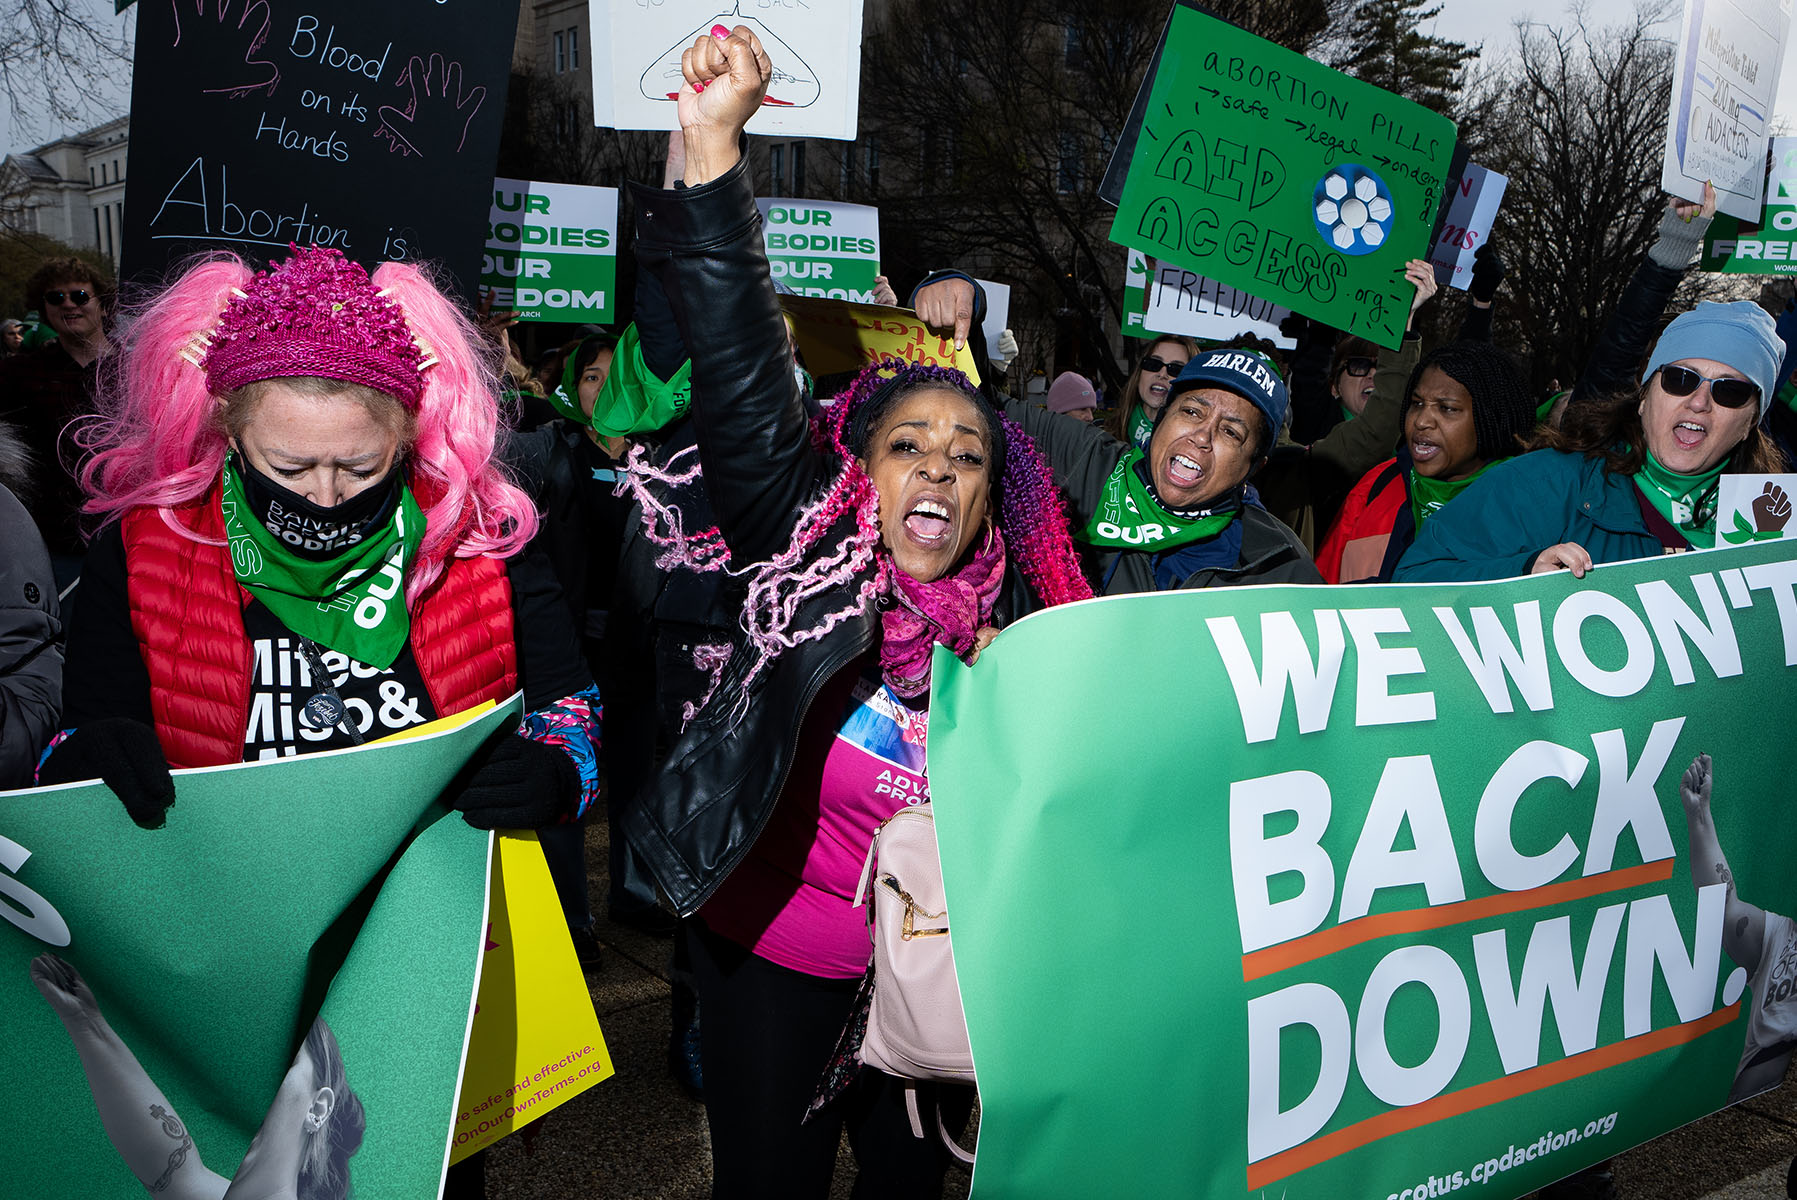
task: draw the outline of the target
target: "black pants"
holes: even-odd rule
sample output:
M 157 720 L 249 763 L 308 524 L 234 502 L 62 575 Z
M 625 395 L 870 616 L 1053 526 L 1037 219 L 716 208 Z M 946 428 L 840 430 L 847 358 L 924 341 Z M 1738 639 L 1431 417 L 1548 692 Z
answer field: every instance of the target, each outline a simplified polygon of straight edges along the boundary
M 849 1093 L 801 1125 L 848 1016 L 858 981 L 825 979 L 790 970 L 756 956 L 693 920 L 685 923 L 703 1017 L 700 1024 L 702 1071 L 714 1166 L 713 1200 L 771 1197 L 795 1200 L 828 1195 L 838 1144 L 845 1125 L 860 1170 L 852 1194 L 859 1200 L 885 1197 L 930 1200 L 940 1196 L 948 1155 L 934 1135 L 932 1109 L 942 1091 L 951 1128 L 963 1126 L 971 1106 L 972 1089 L 924 1087 L 919 1097 L 927 1137 L 917 1139 L 911 1131 L 901 1082 L 880 1072 L 864 1069 Z

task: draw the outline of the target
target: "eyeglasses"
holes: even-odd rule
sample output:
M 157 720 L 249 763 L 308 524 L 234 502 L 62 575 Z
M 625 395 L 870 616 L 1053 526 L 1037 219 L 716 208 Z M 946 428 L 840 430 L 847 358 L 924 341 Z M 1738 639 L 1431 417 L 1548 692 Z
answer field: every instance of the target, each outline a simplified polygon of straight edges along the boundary
M 1143 358 L 1140 364 L 1142 373 L 1147 374 L 1159 372 L 1164 372 L 1170 375 L 1177 375 L 1188 364 L 1184 361 L 1170 361 L 1151 355 Z
M 1375 362 L 1372 358 L 1364 357 L 1351 357 L 1344 360 L 1340 371 L 1354 377 L 1364 377 L 1373 373 L 1375 366 Z
M 1689 368 L 1673 365 L 1660 367 L 1659 375 L 1662 389 L 1671 396 L 1682 397 L 1692 394 L 1703 383 L 1709 384 L 1711 398 L 1720 406 L 1731 409 L 1740 408 L 1758 402 L 1759 387 L 1748 380 L 1729 377 L 1712 378 L 1703 376 Z
M 52 290 L 44 293 L 44 299 L 47 305 L 59 305 L 64 303 L 65 299 L 79 307 L 87 304 L 92 297 L 91 293 L 84 289 L 75 289 L 66 292 L 62 290 Z

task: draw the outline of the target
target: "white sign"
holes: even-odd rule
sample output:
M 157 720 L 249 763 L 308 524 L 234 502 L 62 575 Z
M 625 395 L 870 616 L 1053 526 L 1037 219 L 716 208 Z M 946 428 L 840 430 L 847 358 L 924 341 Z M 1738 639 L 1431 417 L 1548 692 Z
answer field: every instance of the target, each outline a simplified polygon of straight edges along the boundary
M 1245 333 L 1271 339 L 1279 348 L 1292 349 L 1297 341 L 1281 333 L 1278 325 L 1289 315 L 1290 310 L 1170 263 L 1156 262 L 1150 281 L 1145 326 L 1151 333 L 1174 334 L 1219 341 Z
M 1797 533 L 1791 522 L 1794 501 L 1797 501 L 1797 475 L 1724 474 L 1720 478 L 1716 529 L 1719 546 L 1782 538 Z
M 986 294 L 986 315 L 982 326 L 987 354 L 996 361 L 999 339 L 1008 324 L 1011 289 L 1010 285 L 984 280 L 975 280 Z
M 595 126 L 622 129 L 671 130 L 678 128 L 675 102 L 683 83 L 681 56 L 701 36 L 745 25 L 759 37 L 772 63 L 773 75 L 763 109 L 748 122 L 749 133 L 854 140 L 857 128 L 862 29 L 862 0 L 737 0 L 733 9 L 719 11 L 724 0 L 589 0 Z
M 762 215 L 764 236 L 773 278 L 797 294 L 874 304 L 873 290 L 880 259 L 878 210 L 873 207 L 838 202 L 792 198 L 759 198 L 756 202 Z
M 1719 210 L 1749 222 L 1759 220 L 1762 202 L 1768 136 L 1790 22 L 1790 0 L 1685 0 L 1684 25 L 1676 56 L 1662 183 L 1667 192 L 1692 201 L 1700 200 L 1706 180 L 1714 183 Z
M 1491 227 L 1507 186 L 1507 177 L 1469 163 L 1458 180 L 1449 180 L 1450 196 L 1439 239 L 1431 252 L 1430 259 L 1436 270 L 1436 281 L 1464 290 L 1470 287 L 1474 253 L 1488 240 Z

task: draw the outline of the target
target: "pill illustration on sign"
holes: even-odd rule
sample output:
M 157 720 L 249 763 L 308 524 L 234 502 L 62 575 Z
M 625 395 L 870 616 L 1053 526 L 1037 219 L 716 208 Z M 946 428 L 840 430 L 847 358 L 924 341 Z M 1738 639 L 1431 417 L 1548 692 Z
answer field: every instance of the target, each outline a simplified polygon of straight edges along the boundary
M 1328 244 L 1344 253 L 1356 255 L 1367 254 L 1379 248 L 1388 237 L 1395 209 L 1389 192 L 1376 174 L 1356 164 L 1345 164 L 1327 171 L 1317 185 L 1314 200 L 1314 214 L 1319 233 Z

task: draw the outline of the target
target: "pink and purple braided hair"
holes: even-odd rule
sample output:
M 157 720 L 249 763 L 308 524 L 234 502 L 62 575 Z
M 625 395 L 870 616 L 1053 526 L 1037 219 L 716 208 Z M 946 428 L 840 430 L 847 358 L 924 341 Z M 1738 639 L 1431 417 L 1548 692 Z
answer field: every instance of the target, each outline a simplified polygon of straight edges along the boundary
M 1005 448 L 1000 476 L 995 480 L 996 518 L 1017 568 L 1046 606 L 1090 598 L 1094 593 L 1081 571 L 1052 471 L 1023 428 L 992 408 L 962 372 L 941 366 L 906 365 L 891 373 L 889 363 L 866 367 L 812 425 L 813 446 L 843 465 L 820 496 L 801 511 L 788 546 L 770 560 L 734 568 L 718 528 L 686 532 L 679 511 L 647 489 L 650 481 L 676 487 L 693 483 L 701 473 L 694 448 L 681 451 L 657 470 L 641 446 L 631 451 L 618 490 L 629 491 L 642 507 L 645 537 L 662 549 L 655 565 L 703 571 L 725 570 L 748 577 L 748 591 L 740 620 L 757 656 L 737 692 L 739 704 L 746 702 L 748 684 L 781 652 L 821 637 L 869 608 L 891 588 L 892 560 L 879 551 L 878 496 L 872 480 L 845 439 L 857 413 L 880 393 L 891 395 L 931 387 L 961 392 L 998 423 Z M 813 599 L 834 592 L 846 593 L 845 602 L 808 627 L 794 628 L 800 608 Z M 699 649 L 700 666 L 712 672 L 712 690 L 684 711 L 688 721 L 711 699 L 727 656 L 711 646 Z M 825 535 L 842 517 L 854 514 L 855 529 L 834 546 L 819 550 Z

